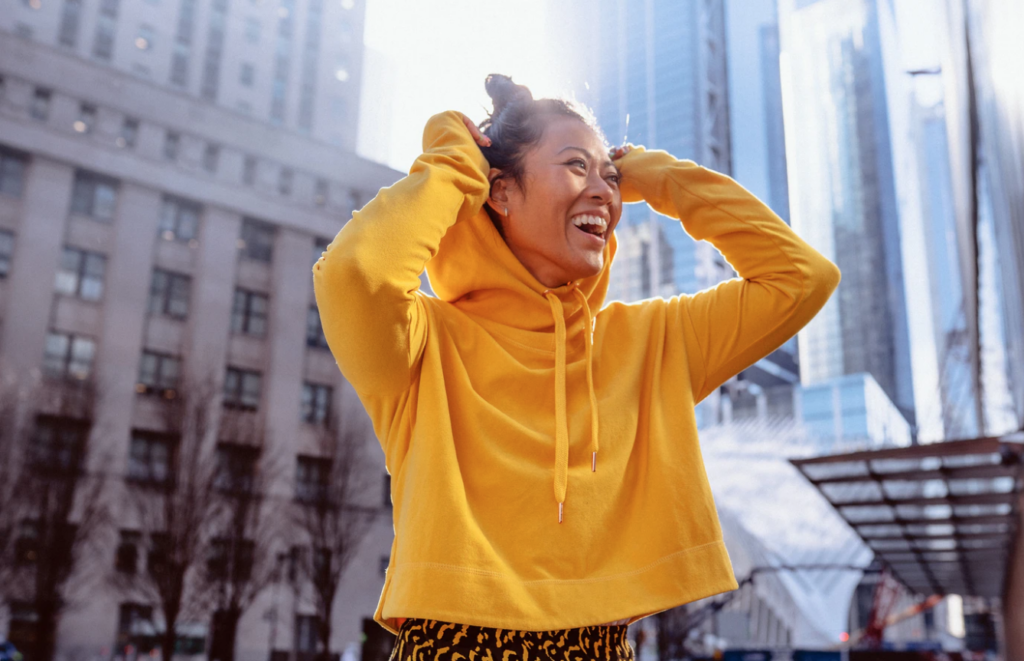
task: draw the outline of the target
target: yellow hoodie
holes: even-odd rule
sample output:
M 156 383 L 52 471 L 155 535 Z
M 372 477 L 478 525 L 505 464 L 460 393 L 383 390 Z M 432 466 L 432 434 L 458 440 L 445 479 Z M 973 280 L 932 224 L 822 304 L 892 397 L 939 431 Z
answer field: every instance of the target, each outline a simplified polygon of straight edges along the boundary
M 679 219 L 692 238 L 710 240 L 741 276 L 698 294 L 603 306 L 615 244 L 614 236 L 606 244 L 604 269 L 597 275 L 547 291 L 510 252 L 482 208 L 488 194 L 488 164 L 456 111 L 434 115 L 426 125 L 422 149 L 408 176 L 382 191 L 344 226 L 314 267 L 315 290 L 326 337 L 343 373 L 358 394 L 373 423 L 391 477 L 395 539 L 375 620 L 396 633 L 397 618 L 415 617 L 515 630 L 555 630 L 641 617 L 737 587 L 701 457 L 693 406 L 727 379 L 780 346 L 817 314 L 839 282 L 839 269 L 805 243 L 767 207 L 730 178 L 659 151 L 635 147 L 619 161 L 623 202 L 646 202 L 659 212 Z M 421 294 L 419 277 L 425 267 L 437 298 Z

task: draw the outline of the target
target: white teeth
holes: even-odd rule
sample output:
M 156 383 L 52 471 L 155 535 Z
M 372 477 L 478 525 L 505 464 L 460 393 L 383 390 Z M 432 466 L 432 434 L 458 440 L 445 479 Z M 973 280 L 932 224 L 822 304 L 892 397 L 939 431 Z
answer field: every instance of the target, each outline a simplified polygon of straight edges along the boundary
M 599 227 L 603 233 L 607 228 L 607 223 L 602 217 L 584 214 L 572 218 L 571 221 L 575 226 L 590 225 L 595 225 Z

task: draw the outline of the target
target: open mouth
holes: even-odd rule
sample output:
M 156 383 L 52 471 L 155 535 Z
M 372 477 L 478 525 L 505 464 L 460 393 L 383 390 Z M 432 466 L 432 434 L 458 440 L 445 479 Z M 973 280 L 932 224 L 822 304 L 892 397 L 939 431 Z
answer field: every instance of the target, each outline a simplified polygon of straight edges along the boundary
M 607 229 L 607 223 L 602 217 L 585 214 L 572 218 L 571 221 L 577 229 L 585 233 L 603 240 Z

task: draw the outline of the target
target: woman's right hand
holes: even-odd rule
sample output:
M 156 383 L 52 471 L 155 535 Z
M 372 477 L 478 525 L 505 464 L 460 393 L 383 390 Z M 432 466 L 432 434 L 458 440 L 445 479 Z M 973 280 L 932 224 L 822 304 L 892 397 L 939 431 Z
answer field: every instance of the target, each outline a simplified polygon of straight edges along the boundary
M 464 123 L 476 142 L 480 146 L 489 147 L 493 144 L 490 138 L 481 134 L 478 127 L 463 113 L 459 113 Z

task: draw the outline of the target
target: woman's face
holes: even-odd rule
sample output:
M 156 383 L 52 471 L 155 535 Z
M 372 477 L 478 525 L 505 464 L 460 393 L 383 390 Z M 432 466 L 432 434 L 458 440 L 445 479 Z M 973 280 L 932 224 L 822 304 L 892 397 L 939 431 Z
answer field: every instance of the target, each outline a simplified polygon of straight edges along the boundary
M 522 264 L 545 286 L 554 287 L 597 274 L 603 268 L 603 249 L 620 217 L 622 205 L 618 183 L 620 175 L 602 142 L 594 132 L 580 120 L 565 116 L 550 118 L 541 141 L 524 155 L 524 186 L 520 188 L 509 178 L 495 179 L 501 171 L 491 168 L 492 189 L 488 204 L 500 214 L 507 244 Z

